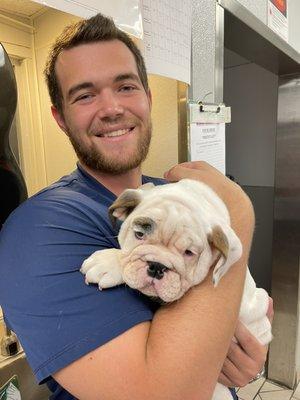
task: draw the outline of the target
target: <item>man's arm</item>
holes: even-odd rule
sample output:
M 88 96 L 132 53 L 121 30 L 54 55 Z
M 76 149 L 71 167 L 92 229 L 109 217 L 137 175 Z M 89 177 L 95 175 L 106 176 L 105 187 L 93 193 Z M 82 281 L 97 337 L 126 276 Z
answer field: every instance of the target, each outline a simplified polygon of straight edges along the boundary
M 228 387 L 240 387 L 244 386 L 263 369 L 267 356 L 268 346 L 261 345 L 257 340 L 247 329 L 239 323 L 238 324 L 234 334 L 241 346 L 232 341 L 231 342 L 228 353 L 221 371 L 218 381 Z M 190 162 L 182 164 L 181 170 L 177 174 L 177 179 L 181 179 L 187 168 L 191 169 L 191 178 L 193 174 L 195 179 L 197 175 L 201 173 L 201 179 L 210 186 L 210 183 L 204 175 L 206 170 L 209 166 L 205 163 L 201 162 Z M 270 297 L 269 302 L 269 308 L 267 312 L 267 316 L 272 324 L 274 312 L 273 305 L 273 301 Z M 201 172 L 194 171 L 200 167 Z M 226 202 L 226 199 L 222 199 Z
M 247 261 L 251 244 L 254 224 L 254 218 L 252 206 L 248 198 L 239 187 L 205 163 L 190 163 L 174 168 L 165 175 L 168 180 L 176 180 L 186 177 L 202 180 L 213 188 L 226 203 L 230 213 L 233 227 L 243 243 L 243 254 L 241 258 L 222 279 L 217 288 L 213 287 L 210 274 L 204 282 L 190 290 L 178 301 L 159 309 L 151 322 L 142 323 L 138 325 L 54 374 L 54 378 L 77 398 L 91 400 L 100 398 L 104 400 L 125 399 L 163 400 L 172 399 L 207 400 L 211 397 L 234 331 L 239 310 Z

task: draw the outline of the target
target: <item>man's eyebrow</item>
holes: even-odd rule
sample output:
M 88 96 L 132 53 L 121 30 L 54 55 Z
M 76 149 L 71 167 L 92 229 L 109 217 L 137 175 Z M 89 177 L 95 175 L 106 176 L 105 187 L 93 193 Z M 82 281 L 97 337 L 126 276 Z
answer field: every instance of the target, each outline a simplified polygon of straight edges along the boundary
M 140 82 L 140 79 L 138 75 L 133 73 L 125 73 L 123 74 L 117 75 L 114 80 L 116 82 L 118 82 L 130 79 L 135 81 Z
M 70 99 L 72 95 L 78 91 L 83 90 L 81 89 L 93 88 L 94 86 L 95 85 L 91 82 L 82 82 L 82 83 L 72 86 L 69 90 L 67 94 L 67 99 Z

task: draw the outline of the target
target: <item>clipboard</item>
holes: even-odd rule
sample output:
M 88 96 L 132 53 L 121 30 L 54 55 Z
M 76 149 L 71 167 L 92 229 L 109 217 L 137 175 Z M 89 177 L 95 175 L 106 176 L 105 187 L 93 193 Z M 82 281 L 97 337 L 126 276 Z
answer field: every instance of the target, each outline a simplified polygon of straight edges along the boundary
M 189 118 L 188 131 L 188 155 L 190 161 L 205 161 L 217 169 L 224 174 L 226 173 L 226 161 L 225 138 L 225 124 L 231 122 L 231 108 L 227 107 L 223 104 L 215 104 L 199 102 L 192 102 L 188 104 L 189 110 L 188 114 Z
M 218 104 L 208 103 L 204 103 L 202 101 L 198 102 L 192 102 L 188 104 L 189 110 L 189 119 L 190 123 L 231 123 L 231 107 L 226 107 L 224 103 Z

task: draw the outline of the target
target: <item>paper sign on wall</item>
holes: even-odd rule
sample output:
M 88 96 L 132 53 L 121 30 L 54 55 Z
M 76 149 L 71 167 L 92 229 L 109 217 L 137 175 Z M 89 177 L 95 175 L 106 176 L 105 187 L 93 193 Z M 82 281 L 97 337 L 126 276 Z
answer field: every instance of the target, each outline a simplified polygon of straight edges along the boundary
M 268 26 L 282 38 L 286 41 L 288 41 L 288 16 L 287 12 L 288 12 L 287 0 L 268 0 Z
M 190 84 L 191 44 L 191 32 L 192 4 L 191 0 L 141 0 L 144 36 L 143 39 L 144 51 L 144 55 L 148 72 L 172 78 Z
M 148 73 L 156 74 L 182 81 L 189 84 L 190 80 L 191 48 L 191 34 L 192 0 L 110 0 L 106 1 L 92 0 L 34 0 L 34 1 L 53 8 L 84 18 L 88 18 L 100 12 L 113 18 L 118 27 L 128 33 L 142 40 L 141 45 Z
M 225 175 L 225 123 L 211 124 L 192 123 L 190 126 L 189 142 L 190 156 L 190 161 L 205 161 L 217 169 Z

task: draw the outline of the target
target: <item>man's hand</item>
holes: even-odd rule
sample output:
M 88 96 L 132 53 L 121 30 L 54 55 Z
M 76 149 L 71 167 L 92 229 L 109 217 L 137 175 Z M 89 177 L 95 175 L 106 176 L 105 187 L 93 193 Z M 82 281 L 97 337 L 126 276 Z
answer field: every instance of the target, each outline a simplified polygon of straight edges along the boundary
M 268 349 L 268 346 L 262 346 L 241 322 L 238 322 L 235 333 L 235 337 L 239 343 L 232 341 L 220 375 L 218 381 L 228 387 L 242 387 L 249 383 L 263 368 L 265 363 Z M 267 312 L 267 316 L 272 324 L 274 312 L 273 305 L 273 300 L 269 297 L 269 307 Z
M 231 211 L 239 213 L 242 210 L 250 211 L 252 207 L 250 200 L 240 186 L 225 176 L 219 171 L 204 161 L 196 161 L 194 162 L 187 162 L 176 165 L 164 174 L 165 179 L 171 182 L 178 181 L 185 178 L 197 180 L 203 182 L 213 189 L 226 205 L 231 215 Z

